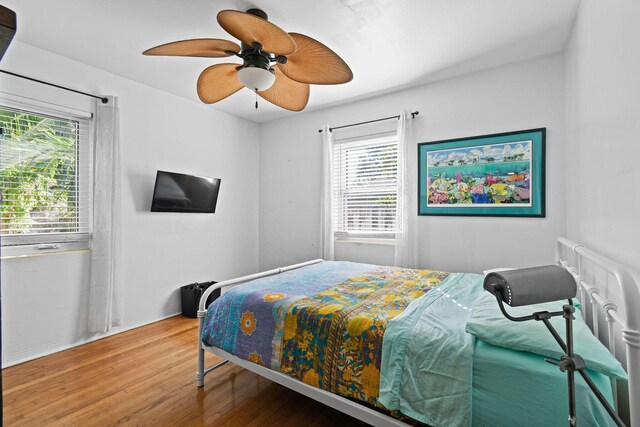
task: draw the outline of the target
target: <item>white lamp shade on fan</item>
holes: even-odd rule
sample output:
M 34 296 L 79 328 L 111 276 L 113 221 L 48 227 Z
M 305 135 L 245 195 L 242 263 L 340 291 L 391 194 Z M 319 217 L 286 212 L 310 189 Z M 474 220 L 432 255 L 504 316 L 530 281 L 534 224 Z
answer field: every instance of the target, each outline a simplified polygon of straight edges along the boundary
M 275 75 L 270 71 L 262 68 L 254 67 L 246 67 L 238 70 L 238 77 L 245 87 L 251 90 L 258 91 L 263 91 L 271 87 L 275 81 Z

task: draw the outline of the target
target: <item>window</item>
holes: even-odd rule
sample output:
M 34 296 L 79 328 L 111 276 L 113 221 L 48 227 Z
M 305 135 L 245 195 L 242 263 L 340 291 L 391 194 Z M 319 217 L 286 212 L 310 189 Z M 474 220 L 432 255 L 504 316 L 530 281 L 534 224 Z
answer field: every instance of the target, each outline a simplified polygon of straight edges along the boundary
M 91 148 L 89 136 L 90 122 L 88 118 L 71 116 L 61 113 L 26 110 L 12 104 L 8 106 L 3 103 L 0 107 L 0 190 L 2 197 L 0 226 L 3 246 L 86 241 L 90 237 L 91 203 Z
M 396 136 L 354 141 L 336 141 L 334 151 L 334 177 L 336 234 L 336 238 L 395 238 L 396 231 L 397 173 L 398 148 Z

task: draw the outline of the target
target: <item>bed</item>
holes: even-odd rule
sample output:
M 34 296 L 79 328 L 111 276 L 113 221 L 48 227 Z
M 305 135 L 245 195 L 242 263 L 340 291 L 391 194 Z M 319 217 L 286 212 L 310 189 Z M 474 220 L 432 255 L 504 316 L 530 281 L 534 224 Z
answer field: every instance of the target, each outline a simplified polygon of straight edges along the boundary
M 221 365 L 204 368 L 204 350 L 229 361 L 375 426 L 399 426 L 417 422 L 433 425 L 566 425 L 566 378 L 556 367 L 543 361 L 546 354 L 535 347 L 518 352 L 495 336 L 497 318 L 492 318 L 495 301 L 482 288 L 482 275 L 416 270 L 353 263 L 315 260 L 215 284 L 203 295 L 198 312 L 199 328 L 197 386 L 204 386 L 204 375 Z M 561 237 L 557 247 L 557 262 L 572 274 L 579 286 L 580 310 L 587 335 L 577 336 L 576 341 L 594 341 L 584 351 L 591 376 L 630 426 L 638 422 L 638 372 L 640 337 L 635 308 L 640 306 L 640 291 L 632 275 L 615 263 Z M 614 425 L 584 383 L 578 381 L 576 393 L 579 425 Z M 204 306 L 209 293 L 220 287 L 228 290 L 208 308 Z

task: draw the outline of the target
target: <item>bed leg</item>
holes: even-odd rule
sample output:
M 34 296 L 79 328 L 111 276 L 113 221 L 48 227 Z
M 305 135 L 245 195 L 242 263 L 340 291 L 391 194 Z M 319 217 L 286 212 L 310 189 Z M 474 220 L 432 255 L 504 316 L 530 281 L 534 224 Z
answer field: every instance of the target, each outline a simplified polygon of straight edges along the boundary
M 197 339 L 198 357 L 198 365 L 196 375 L 196 383 L 197 387 L 203 387 L 204 385 L 205 370 L 204 367 L 204 350 L 202 346 L 201 337 L 203 327 L 204 317 L 207 311 L 201 311 L 199 310 L 197 314 L 198 318 L 198 335 Z

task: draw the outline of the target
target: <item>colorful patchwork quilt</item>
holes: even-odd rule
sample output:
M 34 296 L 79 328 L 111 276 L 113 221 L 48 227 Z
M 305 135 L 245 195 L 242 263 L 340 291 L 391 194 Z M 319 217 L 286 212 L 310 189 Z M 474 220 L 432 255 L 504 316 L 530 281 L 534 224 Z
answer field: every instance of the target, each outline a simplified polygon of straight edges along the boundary
M 378 399 L 383 338 L 388 322 L 402 312 L 410 302 L 422 296 L 445 280 L 450 273 L 428 270 L 417 270 L 342 262 L 324 262 L 280 274 L 260 279 L 232 288 L 209 307 L 201 340 L 207 345 L 220 348 L 239 357 L 284 373 L 309 384 L 346 397 L 356 399 L 379 406 Z

